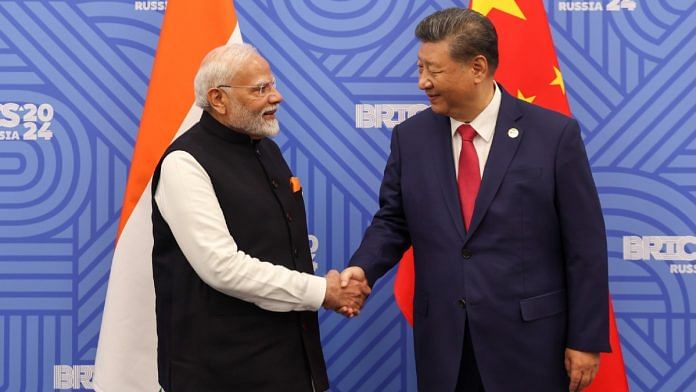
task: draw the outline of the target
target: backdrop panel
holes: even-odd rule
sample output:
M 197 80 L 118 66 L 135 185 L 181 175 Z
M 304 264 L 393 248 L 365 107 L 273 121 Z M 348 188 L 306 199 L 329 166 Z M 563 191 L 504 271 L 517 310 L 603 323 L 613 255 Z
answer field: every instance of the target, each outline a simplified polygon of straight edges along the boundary
M 162 1 L 24 1 L 0 0 L 0 391 L 42 391 L 92 388 L 91 379 L 106 290 L 123 195 L 166 2 Z M 572 2 L 544 0 L 571 110 L 580 123 L 601 199 L 608 231 L 610 283 L 631 391 L 696 390 L 696 117 L 696 3 L 680 0 Z M 276 139 L 294 172 L 303 180 L 312 251 L 318 274 L 344 267 L 377 207 L 377 194 L 389 148 L 391 127 L 426 107 L 427 99 L 417 88 L 415 24 L 428 14 L 449 6 L 468 7 L 468 1 L 433 0 L 271 1 L 238 0 L 235 5 L 243 40 L 256 46 L 270 62 L 286 101 L 280 108 L 281 133 Z M 322 339 L 334 391 L 416 391 L 411 330 L 392 301 L 392 272 L 379 282 L 360 317 L 349 321 L 329 312 L 320 311 Z

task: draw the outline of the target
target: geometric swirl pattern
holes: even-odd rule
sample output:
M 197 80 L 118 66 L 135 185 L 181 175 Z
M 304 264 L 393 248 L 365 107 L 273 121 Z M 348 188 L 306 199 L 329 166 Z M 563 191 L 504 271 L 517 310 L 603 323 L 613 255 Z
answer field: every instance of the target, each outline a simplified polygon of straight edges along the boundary
M 671 1 L 639 2 L 634 12 L 569 13 L 556 10 L 553 2 L 547 1 L 547 10 L 573 113 L 583 125 L 584 138 L 600 195 L 607 227 L 610 262 L 610 283 L 631 391 L 677 391 L 696 390 L 696 278 L 694 274 L 671 274 L 668 261 L 624 261 L 623 236 L 695 236 L 696 230 L 696 129 L 694 125 L 696 94 L 696 4 Z
M 0 391 L 54 391 L 54 365 L 93 365 L 115 236 L 130 159 L 146 92 L 162 16 L 156 12 L 134 12 L 132 2 L 1 1 L 0 10 L 0 103 L 49 104 L 55 112 L 50 125 L 53 137 L 49 140 L 0 141 L 0 356 Z M 23 121 L 15 127 L 0 129 L 26 131 Z M 27 115 L 26 110 L 19 110 L 20 118 Z
M 162 20 L 162 12 L 134 10 L 134 0 L 90 1 L 37 1 L 0 0 L 0 103 L 51 105 L 53 139 L 0 141 L 0 391 L 53 391 L 54 365 L 93 365 L 112 253 L 126 179 Z M 668 261 L 623 260 L 623 236 L 696 236 L 696 2 L 676 0 L 637 1 L 635 11 L 561 12 L 558 0 L 544 0 L 573 115 L 579 120 L 603 207 L 608 234 L 610 282 L 631 391 L 696 391 L 696 274 L 671 274 Z M 243 39 L 257 47 L 271 64 L 285 101 L 278 112 L 282 131 L 276 139 L 296 176 L 302 178 L 310 234 L 317 238 L 315 260 L 318 274 L 344 267 L 377 208 L 377 195 L 389 149 L 390 128 L 356 128 L 356 104 L 428 104 L 417 85 L 415 24 L 436 10 L 453 6 L 468 7 L 468 0 L 353 0 L 349 2 L 308 0 L 304 1 L 237 1 L 235 5 Z M 411 331 L 392 301 L 393 271 L 378 282 L 361 316 L 349 321 L 330 312 L 320 312 L 322 340 L 333 391 L 417 391 Z M 24 122 L 11 129 L 25 132 Z M 0 111 L 0 121 L 9 117 Z
M 651 234 L 672 235 L 695 232 L 696 203 L 675 189 L 673 183 L 649 175 L 633 173 L 625 170 L 613 171 L 595 169 L 595 178 L 600 191 L 607 227 L 610 261 L 611 290 L 616 310 L 617 320 L 622 339 L 623 352 L 632 390 L 657 390 L 661 391 L 692 390 L 695 385 L 693 377 L 696 358 L 696 289 L 692 276 L 670 274 L 665 261 L 623 261 L 623 236 L 647 233 Z

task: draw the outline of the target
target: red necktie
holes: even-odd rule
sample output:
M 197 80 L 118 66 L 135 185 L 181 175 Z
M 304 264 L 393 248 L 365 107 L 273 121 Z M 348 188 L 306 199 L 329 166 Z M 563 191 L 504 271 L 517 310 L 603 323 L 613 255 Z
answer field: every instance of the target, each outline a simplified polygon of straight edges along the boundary
M 461 208 L 466 229 L 468 230 L 470 225 L 474 209 L 476 198 L 479 190 L 481 178 L 478 157 L 473 142 L 476 132 L 470 124 L 463 124 L 457 129 L 462 139 L 462 146 L 459 159 L 458 172 L 458 185 Z

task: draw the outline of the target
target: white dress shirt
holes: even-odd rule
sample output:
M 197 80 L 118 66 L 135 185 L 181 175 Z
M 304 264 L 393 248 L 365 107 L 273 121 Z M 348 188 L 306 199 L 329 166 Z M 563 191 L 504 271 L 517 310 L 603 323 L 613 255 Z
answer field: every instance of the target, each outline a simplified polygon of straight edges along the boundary
M 183 151 L 173 151 L 163 160 L 159 182 L 154 198 L 162 216 L 169 226 L 182 252 L 197 274 L 206 284 L 223 293 L 251 303 L 269 311 L 299 311 L 320 309 L 326 293 L 326 278 L 299 272 L 252 257 L 239 248 L 230 233 L 208 174 L 192 155 Z
M 493 137 L 501 102 L 501 93 L 499 88 L 495 82 L 495 88 L 494 95 L 489 103 L 479 115 L 469 123 L 478 134 L 474 137 L 473 142 L 478 158 L 481 178 L 483 178 L 483 174 L 492 143 Z M 452 142 L 455 172 L 458 177 L 459 159 L 462 145 L 462 141 L 461 137 L 457 131 L 458 127 L 464 123 L 450 117 L 452 137 Z

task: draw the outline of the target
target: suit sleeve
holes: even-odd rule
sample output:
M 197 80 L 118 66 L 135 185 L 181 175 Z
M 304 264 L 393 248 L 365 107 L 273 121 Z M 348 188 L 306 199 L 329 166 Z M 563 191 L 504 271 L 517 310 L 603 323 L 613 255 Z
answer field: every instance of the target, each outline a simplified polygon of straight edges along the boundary
M 359 266 L 366 272 L 368 281 L 371 286 L 400 260 L 405 250 L 411 245 L 411 241 L 403 208 L 401 177 L 401 148 L 399 140 L 399 125 L 393 129 L 391 141 L 391 151 L 387 161 L 379 195 L 379 208 L 366 232 L 358 249 L 351 258 L 350 265 Z
M 601 207 L 577 121 L 571 119 L 563 131 L 558 147 L 556 162 L 556 205 L 559 217 L 565 262 L 568 309 L 567 347 L 585 352 L 607 352 L 611 350 L 609 344 L 608 276 L 606 234 Z

